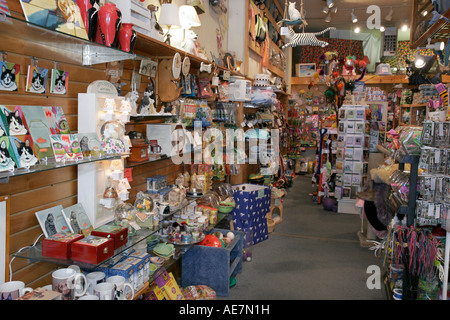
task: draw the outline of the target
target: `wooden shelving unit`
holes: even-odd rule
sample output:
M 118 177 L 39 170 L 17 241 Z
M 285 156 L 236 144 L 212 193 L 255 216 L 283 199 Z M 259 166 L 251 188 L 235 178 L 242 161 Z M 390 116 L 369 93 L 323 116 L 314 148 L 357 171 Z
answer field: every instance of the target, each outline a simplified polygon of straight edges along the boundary
M 365 76 L 362 80 L 367 84 L 408 84 L 409 81 L 406 75 L 388 75 L 382 76 L 371 74 Z M 313 77 L 291 77 L 291 85 L 308 85 L 313 81 Z M 450 83 L 450 75 L 442 75 L 442 83 Z M 325 84 L 320 82 L 316 84 Z
M 428 39 L 430 38 L 432 43 L 440 41 L 448 42 L 447 41 L 449 37 L 450 29 L 450 24 L 445 18 L 450 19 L 450 9 L 443 13 L 441 18 L 437 21 L 423 33 L 418 32 L 417 28 L 422 22 L 430 19 L 431 13 L 433 10 L 433 6 L 430 0 L 424 2 L 423 4 L 419 3 L 419 0 L 413 0 L 412 10 L 411 17 L 411 32 L 410 37 L 411 41 L 410 46 L 411 49 L 415 49 L 419 47 L 424 46 L 428 43 Z M 427 10 L 429 14 L 424 17 L 421 13 L 423 10 Z

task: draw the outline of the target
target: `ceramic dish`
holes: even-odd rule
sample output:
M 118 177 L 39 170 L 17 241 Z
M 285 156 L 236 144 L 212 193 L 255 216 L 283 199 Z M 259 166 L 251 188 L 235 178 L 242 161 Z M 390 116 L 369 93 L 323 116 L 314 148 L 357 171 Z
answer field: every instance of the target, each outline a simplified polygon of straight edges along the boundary
M 205 237 L 205 235 L 203 234 L 201 234 L 198 239 L 192 239 L 192 240 L 188 242 L 180 241 L 171 241 L 171 239 L 169 239 L 169 241 L 171 244 L 180 245 L 190 245 L 195 244 L 202 241 Z
M 151 263 L 155 265 L 157 267 L 161 266 L 165 261 L 165 259 L 161 257 L 150 257 L 150 259 Z

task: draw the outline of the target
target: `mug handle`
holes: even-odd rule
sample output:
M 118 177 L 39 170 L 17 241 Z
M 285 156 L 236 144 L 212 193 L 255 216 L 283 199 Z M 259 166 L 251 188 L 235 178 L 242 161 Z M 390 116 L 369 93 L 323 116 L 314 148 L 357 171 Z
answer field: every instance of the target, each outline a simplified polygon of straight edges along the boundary
M 129 288 L 131 292 L 131 296 L 130 300 L 133 300 L 134 298 L 135 293 L 133 287 L 130 283 L 126 282 L 124 285 L 124 293 L 125 295 L 127 291 L 125 288 L 128 287 L 129 287 Z M 126 299 L 126 296 L 125 297 Z
M 33 291 L 33 289 L 29 287 L 26 287 L 22 289 L 21 292 L 22 292 L 21 295 L 22 296 L 26 294 L 27 293 L 29 293 Z
M 76 273 L 75 278 L 74 284 L 75 283 L 76 283 L 82 279 L 83 283 L 83 289 L 79 294 L 74 288 L 75 292 L 75 297 L 80 297 L 86 294 L 86 292 L 88 288 L 88 284 L 87 279 L 84 274 L 80 273 Z

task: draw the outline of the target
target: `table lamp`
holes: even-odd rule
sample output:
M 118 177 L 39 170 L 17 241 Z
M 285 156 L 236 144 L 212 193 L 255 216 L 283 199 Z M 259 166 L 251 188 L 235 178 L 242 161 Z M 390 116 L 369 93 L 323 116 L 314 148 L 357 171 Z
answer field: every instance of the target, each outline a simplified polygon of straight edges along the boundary
M 158 23 L 162 26 L 162 25 L 166 25 L 168 29 L 166 34 L 165 37 L 166 37 L 165 42 L 166 44 L 170 45 L 170 37 L 171 37 L 170 33 L 169 33 L 172 26 L 181 26 L 179 16 L 179 9 L 178 5 L 170 3 L 164 3 L 161 7 L 160 15 Z

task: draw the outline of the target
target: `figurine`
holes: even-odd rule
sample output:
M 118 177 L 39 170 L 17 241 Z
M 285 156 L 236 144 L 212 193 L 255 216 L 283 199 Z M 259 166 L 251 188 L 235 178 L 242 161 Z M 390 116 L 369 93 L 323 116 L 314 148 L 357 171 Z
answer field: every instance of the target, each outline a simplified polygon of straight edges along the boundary
M 155 100 L 154 97 L 154 85 L 153 80 L 152 80 L 147 87 L 144 92 L 143 98 L 141 99 L 137 112 L 141 115 L 146 115 L 155 114 L 156 112 L 154 105 Z

